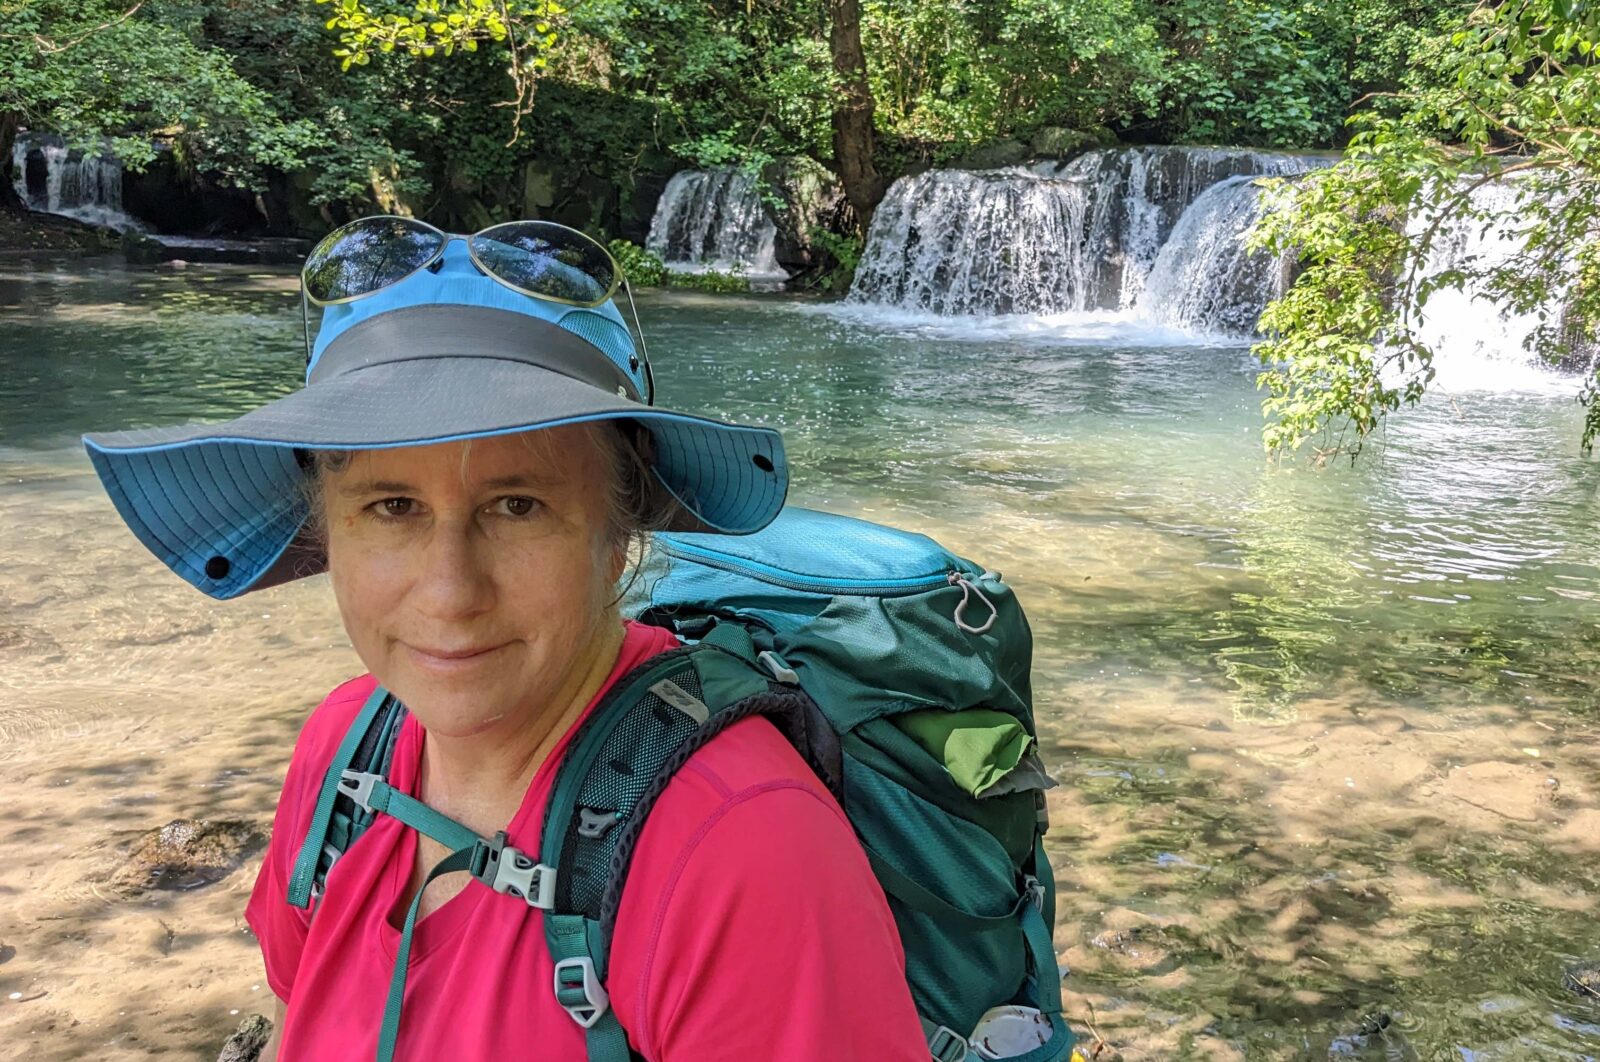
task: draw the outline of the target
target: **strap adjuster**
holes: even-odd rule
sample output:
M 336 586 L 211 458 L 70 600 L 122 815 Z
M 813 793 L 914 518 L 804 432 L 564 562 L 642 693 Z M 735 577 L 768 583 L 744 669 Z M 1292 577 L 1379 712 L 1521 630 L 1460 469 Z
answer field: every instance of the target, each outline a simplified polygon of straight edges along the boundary
M 557 1001 L 578 1025 L 586 1029 L 593 1027 L 604 1015 L 609 1008 L 609 996 L 596 975 L 592 959 L 586 956 L 561 959 L 554 964 L 554 990 Z
M 928 1034 L 928 1049 L 934 1062 L 964 1062 L 968 1055 L 969 1047 L 967 1039 L 945 1026 L 941 1025 Z
M 768 650 L 757 653 L 757 661 L 771 673 L 775 680 L 782 684 L 796 686 L 800 685 L 800 680 L 797 672 L 787 666 L 774 652 Z
M 479 841 L 473 852 L 469 871 L 472 876 L 498 893 L 514 895 L 525 900 L 530 906 L 545 910 L 553 909 L 556 884 L 555 868 L 535 862 L 516 847 L 507 844 L 508 837 L 506 831 L 499 831 L 492 841 Z
M 1045 890 L 1041 881 L 1033 875 L 1025 875 L 1023 880 L 1024 884 L 1024 894 L 1029 899 L 1036 910 L 1043 910 L 1045 898 Z

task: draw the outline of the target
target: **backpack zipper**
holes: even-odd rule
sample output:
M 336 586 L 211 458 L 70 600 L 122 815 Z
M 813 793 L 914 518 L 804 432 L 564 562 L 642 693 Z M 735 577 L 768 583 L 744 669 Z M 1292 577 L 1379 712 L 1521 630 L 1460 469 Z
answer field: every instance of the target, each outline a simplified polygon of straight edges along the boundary
M 668 542 L 658 539 L 656 544 L 670 556 L 691 561 L 794 591 L 828 595 L 844 592 L 864 596 L 899 596 L 949 584 L 951 575 L 972 576 L 954 568 L 935 574 L 895 580 L 874 581 L 843 579 L 826 582 L 805 580 L 771 566 L 752 561 L 734 561 L 719 553 L 685 544 Z

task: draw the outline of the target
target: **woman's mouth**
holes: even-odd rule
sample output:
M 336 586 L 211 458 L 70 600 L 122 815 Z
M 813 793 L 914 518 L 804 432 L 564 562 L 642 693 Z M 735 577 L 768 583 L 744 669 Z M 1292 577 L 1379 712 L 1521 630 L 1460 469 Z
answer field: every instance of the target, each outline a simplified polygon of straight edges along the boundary
M 414 664 L 425 669 L 440 672 L 457 672 L 476 667 L 487 659 L 504 645 L 445 648 L 441 647 L 420 647 L 403 643 Z

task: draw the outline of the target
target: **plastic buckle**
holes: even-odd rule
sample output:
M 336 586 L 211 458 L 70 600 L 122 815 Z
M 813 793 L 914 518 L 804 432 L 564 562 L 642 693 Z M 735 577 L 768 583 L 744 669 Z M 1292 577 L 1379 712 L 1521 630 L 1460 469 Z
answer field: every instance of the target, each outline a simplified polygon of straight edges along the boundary
M 1042 911 L 1045 898 L 1045 890 L 1040 880 L 1032 875 L 1025 875 L 1023 881 L 1024 891 L 1036 909 Z
M 349 798 L 361 808 L 369 813 L 375 810 L 371 802 L 373 789 L 376 784 L 384 780 L 381 775 L 347 769 L 342 772 L 338 787 L 341 793 Z
M 798 673 L 785 665 L 774 652 L 768 650 L 760 652 L 757 656 L 757 661 L 767 668 L 778 682 L 787 685 L 800 685 Z
M 537 864 L 520 850 L 507 844 L 508 837 L 505 831 L 500 831 L 491 842 L 480 841 L 475 849 L 469 871 L 472 876 L 498 893 L 513 895 L 523 899 L 531 906 L 545 910 L 553 909 L 556 883 L 555 868 L 542 864 Z
M 928 1037 L 928 1049 L 934 1062 L 962 1062 L 968 1057 L 969 1045 L 966 1039 L 947 1027 L 940 1025 Z
M 554 990 L 557 1001 L 579 1026 L 588 1029 L 595 1025 L 609 1008 L 609 996 L 596 975 L 592 959 L 588 957 L 573 957 L 556 961 L 554 971 Z

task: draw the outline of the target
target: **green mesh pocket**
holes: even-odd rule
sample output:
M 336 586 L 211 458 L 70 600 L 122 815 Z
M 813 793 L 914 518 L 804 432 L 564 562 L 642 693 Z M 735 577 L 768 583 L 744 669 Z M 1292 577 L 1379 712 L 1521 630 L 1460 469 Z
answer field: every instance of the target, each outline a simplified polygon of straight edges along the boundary
M 1020 898 L 1016 868 L 1003 845 L 986 830 L 925 799 L 849 753 L 843 761 L 845 807 L 872 859 L 898 926 L 907 961 L 907 975 L 918 1009 L 925 1017 L 956 1030 L 971 1030 L 987 1008 L 1016 998 L 1026 976 L 1026 947 L 1017 915 Z

